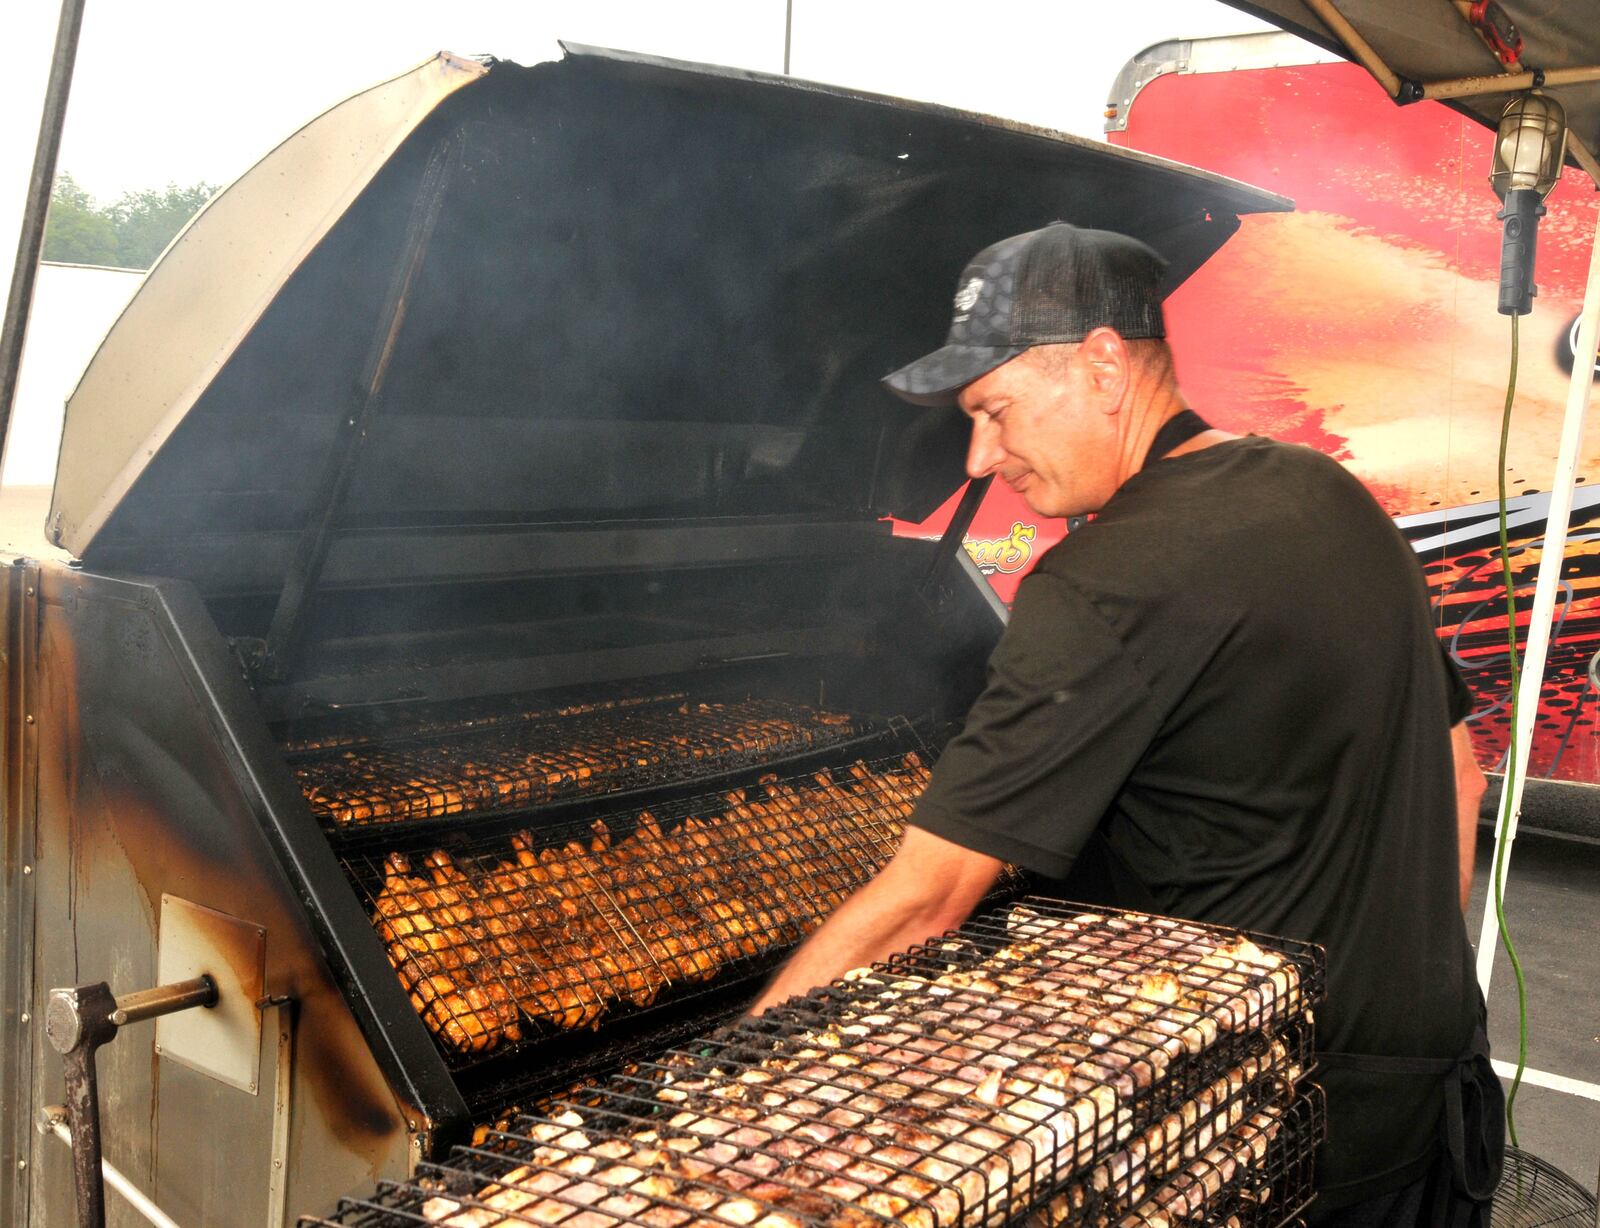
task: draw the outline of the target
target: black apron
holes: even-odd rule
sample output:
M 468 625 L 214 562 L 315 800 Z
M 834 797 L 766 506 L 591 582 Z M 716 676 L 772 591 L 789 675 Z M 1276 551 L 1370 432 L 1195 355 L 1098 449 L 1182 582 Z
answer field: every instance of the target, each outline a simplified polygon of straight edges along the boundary
M 1438 1125 L 1438 1146 L 1433 1166 L 1426 1172 L 1427 1192 L 1422 1223 L 1440 1228 L 1488 1228 L 1492 1198 L 1500 1178 L 1505 1147 L 1505 1111 L 1503 1090 L 1490 1062 L 1485 1010 L 1480 998 L 1480 1019 L 1466 1052 L 1456 1058 L 1414 1058 L 1326 1051 L 1317 1052 L 1318 1082 L 1354 1081 L 1391 1087 L 1419 1082 L 1442 1083 L 1443 1106 Z
M 1152 441 L 1141 467 L 1146 467 L 1168 455 L 1174 449 L 1193 438 L 1213 428 L 1193 410 L 1184 409 L 1162 424 Z
M 1146 467 L 1163 458 L 1174 449 L 1190 439 L 1212 428 L 1194 411 L 1185 409 L 1164 422 L 1153 439 L 1140 467 Z M 1068 532 L 1076 532 L 1088 524 L 1088 515 L 1074 515 L 1067 518 Z

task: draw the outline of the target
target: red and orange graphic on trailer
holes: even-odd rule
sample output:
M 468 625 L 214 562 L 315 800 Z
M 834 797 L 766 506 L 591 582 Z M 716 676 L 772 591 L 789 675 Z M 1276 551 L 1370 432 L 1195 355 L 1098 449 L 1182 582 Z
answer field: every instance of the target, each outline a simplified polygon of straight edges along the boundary
M 1167 313 L 1181 383 L 1192 405 L 1219 428 L 1304 443 L 1336 457 L 1363 480 L 1415 545 L 1429 580 L 1440 632 L 1475 693 L 1472 734 L 1484 767 L 1497 768 L 1505 753 L 1509 718 L 1507 632 L 1496 525 L 1497 451 L 1510 354 L 1510 321 L 1497 313 L 1500 206 L 1487 183 L 1493 133 L 1438 103 L 1396 108 L 1363 70 L 1345 62 L 1289 63 L 1319 55 L 1284 34 L 1163 44 L 1132 61 L 1117 83 L 1110 141 L 1234 177 L 1295 199 L 1295 212 L 1246 217 L 1238 234 L 1168 300 Z M 1535 310 L 1521 321 L 1521 362 L 1508 465 L 1512 563 L 1524 637 L 1572 361 L 1572 331 L 1581 303 L 1597 201 L 1587 177 L 1571 169 L 1551 195 L 1540 235 Z M 1586 445 L 1530 770 L 1534 775 L 1600 783 L 1600 743 L 1587 667 L 1600 646 L 1600 432 L 1590 431 Z M 991 543 L 1007 537 L 1014 523 L 1033 526 L 1030 562 L 1061 537 L 1062 525 L 1034 517 L 1009 490 L 996 490 L 985 501 L 970 536 Z M 997 571 L 994 586 L 1009 601 L 1022 571 Z

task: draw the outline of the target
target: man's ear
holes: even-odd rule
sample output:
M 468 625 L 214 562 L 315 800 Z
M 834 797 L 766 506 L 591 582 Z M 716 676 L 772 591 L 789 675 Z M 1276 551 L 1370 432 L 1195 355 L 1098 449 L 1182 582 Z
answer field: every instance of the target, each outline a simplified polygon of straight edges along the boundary
M 1100 327 L 1089 333 L 1081 344 L 1080 356 L 1084 363 L 1090 388 L 1104 413 L 1112 414 L 1119 410 L 1130 379 L 1131 362 L 1126 343 L 1116 331 L 1108 327 Z

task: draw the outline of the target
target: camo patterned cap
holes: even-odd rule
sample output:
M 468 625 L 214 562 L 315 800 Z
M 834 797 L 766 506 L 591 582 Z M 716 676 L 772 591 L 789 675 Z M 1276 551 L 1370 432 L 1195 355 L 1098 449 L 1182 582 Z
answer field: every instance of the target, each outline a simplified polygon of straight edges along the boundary
M 1036 345 L 1079 342 L 1097 327 L 1109 326 L 1125 339 L 1164 338 L 1161 279 L 1167 263 L 1145 244 L 1120 233 L 1056 224 L 1008 238 L 980 251 L 964 269 L 954 298 L 954 314 L 945 345 L 884 378 L 884 385 L 904 400 L 922 406 L 953 406 L 962 387 Z

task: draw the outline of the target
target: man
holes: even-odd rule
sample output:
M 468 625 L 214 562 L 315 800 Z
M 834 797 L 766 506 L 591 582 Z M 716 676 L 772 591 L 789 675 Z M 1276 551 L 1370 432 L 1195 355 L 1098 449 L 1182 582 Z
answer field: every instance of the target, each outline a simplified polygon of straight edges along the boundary
M 1330 1132 L 1320 1160 L 1318 1216 L 1339 1223 L 1439 1223 L 1451 1212 L 1450 1170 L 1439 1141 L 1448 1085 L 1473 1065 L 1481 1009 L 1463 918 L 1483 783 L 1464 732 L 1466 689 L 1438 650 L 1420 568 L 1410 548 L 1359 482 L 1321 453 L 1211 429 L 1183 404 L 1164 337 L 1159 256 L 1127 237 L 1059 224 L 1004 240 L 978 254 L 960 278 L 948 344 L 887 378 L 894 392 L 918 405 L 957 405 L 971 420 L 970 477 L 999 476 L 1041 516 L 1098 516 L 1043 556 L 1019 589 L 1011 621 L 991 659 L 987 687 L 938 764 L 895 858 L 798 951 L 755 1005 L 760 1009 L 959 924 L 1011 862 L 1052 879 L 1066 875 L 1092 838 L 1121 905 L 1319 941 L 1329 951 L 1328 999 L 1316 1018 Z

